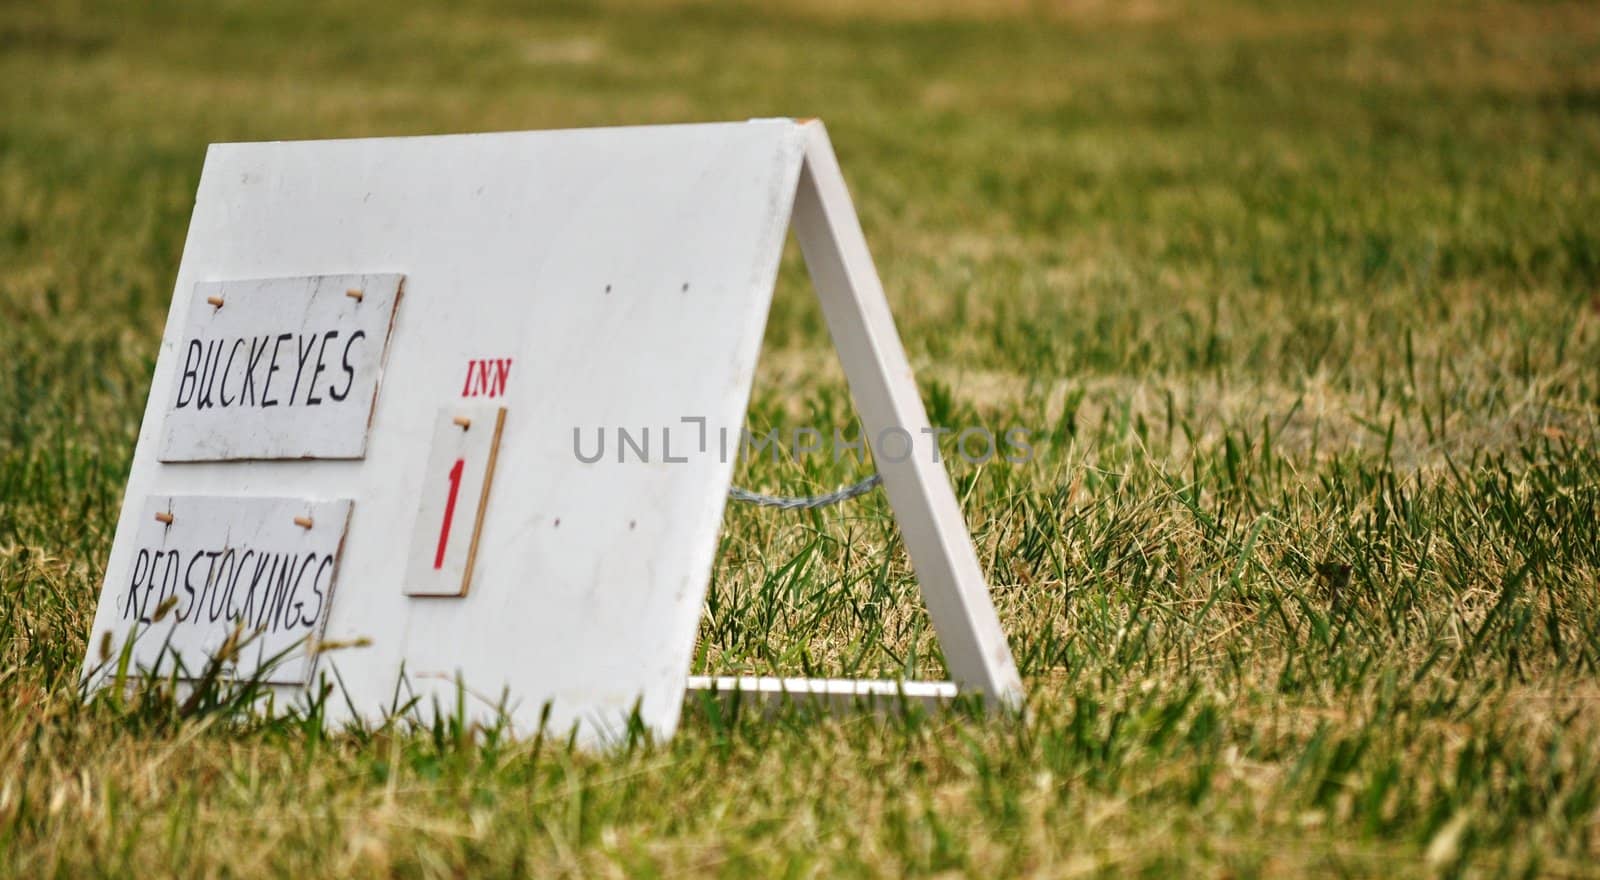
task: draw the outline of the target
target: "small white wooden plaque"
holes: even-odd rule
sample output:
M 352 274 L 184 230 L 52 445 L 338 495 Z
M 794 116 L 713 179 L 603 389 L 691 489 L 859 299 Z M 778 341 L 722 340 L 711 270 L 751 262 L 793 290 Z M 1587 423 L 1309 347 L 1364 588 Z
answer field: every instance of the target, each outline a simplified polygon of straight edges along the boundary
M 419 509 L 411 537 L 404 593 L 411 596 L 461 597 L 468 593 L 506 413 L 502 406 L 447 406 L 439 411 L 422 480 Z
M 160 458 L 163 462 L 303 458 L 353 459 L 363 457 L 392 322 L 403 278 L 395 273 L 198 282 L 193 286 L 182 333 L 176 344 L 177 371 L 168 390 Z
M 235 629 L 242 625 L 243 647 L 229 669 L 236 678 L 249 678 L 274 659 L 264 678 L 271 683 L 300 684 L 308 683 L 316 658 L 307 648 L 320 637 L 328 614 L 352 502 L 228 496 L 151 496 L 146 500 L 128 567 L 114 573 L 115 629 L 138 634 L 131 658 L 137 668 L 168 674 L 181 662 L 182 677 L 198 677 Z

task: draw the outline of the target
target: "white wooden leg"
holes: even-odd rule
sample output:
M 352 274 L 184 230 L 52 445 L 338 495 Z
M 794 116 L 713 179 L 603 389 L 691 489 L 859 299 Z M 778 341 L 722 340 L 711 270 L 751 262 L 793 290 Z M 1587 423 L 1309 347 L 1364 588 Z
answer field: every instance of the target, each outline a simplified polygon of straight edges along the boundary
M 954 681 L 964 690 L 979 690 L 992 702 L 1021 709 L 1024 692 L 1008 645 L 1000 626 L 964 518 L 944 467 L 933 455 L 936 442 L 849 194 L 823 124 L 812 120 L 794 208 L 793 225 L 896 518 Z M 909 454 L 897 457 L 902 437 L 910 438 Z

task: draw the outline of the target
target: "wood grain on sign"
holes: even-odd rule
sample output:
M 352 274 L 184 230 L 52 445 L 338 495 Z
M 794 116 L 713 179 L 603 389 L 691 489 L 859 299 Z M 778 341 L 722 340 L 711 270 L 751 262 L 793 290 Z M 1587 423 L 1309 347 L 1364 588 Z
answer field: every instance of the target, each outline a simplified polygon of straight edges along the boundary
M 185 678 L 197 677 L 236 631 L 241 648 L 227 666 L 235 677 L 248 678 L 261 673 L 271 683 L 303 684 L 309 681 L 316 657 L 307 649 L 319 639 L 329 612 L 352 501 L 212 496 L 152 496 L 145 501 L 128 565 L 107 575 L 115 613 L 111 625 L 121 635 L 136 633 L 132 659 L 138 668 L 167 674 L 177 668 Z
M 445 407 L 438 412 L 421 485 L 419 508 L 412 534 L 405 584 L 406 596 L 465 597 L 470 586 L 506 414 L 504 407 L 462 405 Z
M 178 368 L 168 390 L 160 459 L 167 462 L 299 458 L 362 458 L 403 276 L 394 274 L 314 276 L 196 283 L 188 302 L 183 329 L 174 343 Z

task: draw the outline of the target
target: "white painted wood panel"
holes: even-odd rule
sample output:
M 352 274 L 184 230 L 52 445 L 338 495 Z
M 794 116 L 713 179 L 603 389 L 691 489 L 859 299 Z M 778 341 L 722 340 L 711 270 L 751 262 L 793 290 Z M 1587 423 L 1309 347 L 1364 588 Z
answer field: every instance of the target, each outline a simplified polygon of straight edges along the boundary
M 109 571 L 98 620 L 113 636 L 134 637 L 133 666 L 163 674 L 176 670 L 189 678 L 198 677 L 231 636 L 239 647 L 225 668 L 239 678 L 250 678 L 264 670 L 266 682 L 300 685 L 308 681 L 316 659 L 308 649 L 320 635 L 332 605 L 351 501 L 264 497 L 156 495 L 130 507 L 139 514 L 124 562 Z
M 326 625 L 329 640 L 372 639 L 371 645 L 321 657 L 318 673 L 336 664 L 358 713 L 377 718 L 390 706 L 402 665 L 424 705 L 454 706 L 457 676 L 469 686 L 474 717 L 490 717 L 503 692 L 519 730 L 535 729 L 547 701 L 558 729 L 577 723 L 589 742 L 621 730 L 633 707 L 657 734 L 669 735 L 677 723 L 733 462 L 673 439 L 675 462 L 661 457 L 660 431 L 692 417 L 737 433 L 743 419 L 801 162 L 803 132 L 790 120 L 743 123 L 364 140 L 215 145 L 208 152 L 126 496 L 217 494 L 354 498 L 338 593 Z M 364 459 L 161 463 L 166 410 L 183 365 L 183 338 L 201 281 L 369 273 L 405 275 Z M 468 401 L 507 407 L 508 414 L 469 593 L 457 600 L 405 596 L 409 543 L 425 487 L 427 458 L 439 408 Z M 90 643 L 122 630 L 114 599 L 137 549 L 144 505 L 136 501 L 123 510 Z M 578 460 L 573 431 L 650 428 L 656 439 L 649 461 Z
M 354 274 L 241 280 L 215 280 L 196 283 L 175 348 L 177 367 L 168 386 L 160 459 L 167 462 L 251 459 L 359 458 L 364 454 L 394 312 L 400 297 L 402 276 L 395 274 Z
M 440 408 L 422 480 L 419 507 L 411 537 L 404 593 L 413 596 L 461 597 L 467 594 L 490 491 L 506 410 L 502 407 L 475 405 L 455 405 Z

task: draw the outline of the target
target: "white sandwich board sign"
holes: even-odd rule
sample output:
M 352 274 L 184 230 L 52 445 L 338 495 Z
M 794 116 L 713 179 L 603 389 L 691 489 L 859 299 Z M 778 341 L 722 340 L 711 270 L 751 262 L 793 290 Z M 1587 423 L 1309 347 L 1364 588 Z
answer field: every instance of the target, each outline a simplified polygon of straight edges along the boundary
M 414 695 L 450 706 L 463 685 L 483 717 L 505 708 L 519 730 L 576 724 L 590 741 L 618 730 L 632 710 L 660 735 L 674 730 L 688 686 L 820 694 L 981 692 L 996 704 L 1019 705 L 1021 687 L 948 478 L 935 455 L 878 456 L 878 466 L 955 681 L 937 685 L 690 678 L 688 672 L 734 462 L 701 446 L 645 462 L 575 456 L 574 428 L 680 425 L 687 418 L 737 432 L 742 425 L 786 231 L 793 222 L 869 439 L 893 430 L 915 447 L 934 441 L 832 149 L 820 122 L 779 119 L 737 123 L 362 140 L 215 145 L 208 152 L 86 659 L 85 674 L 101 675 L 97 645 L 133 638 L 138 662 L 192 676 L 236 629 L 257 635 L 229 672 L 258 674 L 292 694 L 334 664 L 355 713 L 377 718 L 392 705 L 399 678 Z M 368 647 L 318 656 L 311 645 L 366 639 Z

